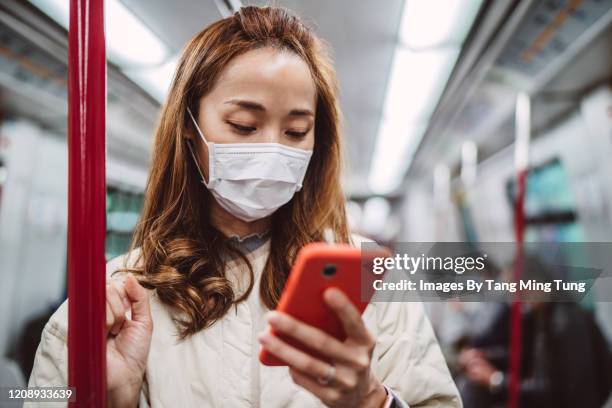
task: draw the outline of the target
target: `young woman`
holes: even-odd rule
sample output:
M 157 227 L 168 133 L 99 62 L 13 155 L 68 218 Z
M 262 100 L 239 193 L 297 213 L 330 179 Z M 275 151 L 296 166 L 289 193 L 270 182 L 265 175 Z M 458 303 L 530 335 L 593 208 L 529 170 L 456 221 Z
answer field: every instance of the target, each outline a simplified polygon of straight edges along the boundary
M 143 213 L 129 254 L 108 263 L 107 308 L 108 340 L 107 344 L 108 400 L 110 406 L 195 407 L 377 407 L 405 404 L 423 406 L 460 406 L 460 399 L 420 303 L 372 303 L 361 316 L 340 290 L 330 289 L 324 293 L 324 300 L 342 322 L 349 337 L 343 343 L 287 315 L 273 312 L 296 254 L 306 243 L 325 240 L 359 245 L 360 239 L 349 234 L 340 184 L 341 153 L 340 120 L 334 72 L 320 40 L 296 18 L 279 8 L 247 7 L 199 32 L 184 49 L 158 126 Z M 45 325 L 29 386 L 58 386 L 66 384 L 66 302 Z M 333 364 L 316 359 L 269 335 L 269 325 L 292 336 L 329 357 Z M 257 358 L 261 346 L 283 359 L 289 367 L 262 367 Z

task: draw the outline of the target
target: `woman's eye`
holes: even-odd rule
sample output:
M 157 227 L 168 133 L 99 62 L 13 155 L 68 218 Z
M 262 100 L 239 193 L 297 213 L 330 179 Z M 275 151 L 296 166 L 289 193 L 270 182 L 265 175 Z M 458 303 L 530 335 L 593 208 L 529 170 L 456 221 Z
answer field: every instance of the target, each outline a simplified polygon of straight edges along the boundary
M 256 129 L 255 127 L 242 125 L 232 122 L 226 122 L 230 125 L 237 131 L 242 134 L 249 134 L 255 131 Z
M 296 139 L 305 137 L 308 132 L 308 131 L 303 132 L 293 131 L 287 131 L 287 135 L 293 138 L 297 138 Z

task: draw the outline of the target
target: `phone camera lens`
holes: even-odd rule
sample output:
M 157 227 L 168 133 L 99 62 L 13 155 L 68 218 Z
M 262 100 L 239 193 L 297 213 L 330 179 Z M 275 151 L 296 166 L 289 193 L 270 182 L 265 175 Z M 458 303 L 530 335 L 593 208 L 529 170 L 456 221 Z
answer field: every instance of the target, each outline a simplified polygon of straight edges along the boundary
M 334 275 L 335 275 L 337 269 L 335 264 L 329 264 L 325 265 L 322 271 L 322 274 L 326 277 L 331 277 Z

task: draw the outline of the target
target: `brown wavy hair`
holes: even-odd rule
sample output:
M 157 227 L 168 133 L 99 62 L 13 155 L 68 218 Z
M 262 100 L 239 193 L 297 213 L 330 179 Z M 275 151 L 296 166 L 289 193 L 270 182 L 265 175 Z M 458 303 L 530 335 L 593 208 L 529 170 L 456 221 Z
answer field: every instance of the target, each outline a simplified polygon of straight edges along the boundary
M 183 51 L 166 101 L 162 109 L 155 137 L 151 167 L 146 187 L 143 211 L 131 244 L 131 249 L 140 248 L 138 256 L 133 265 L 122 270 L 134 273 L 146 288 L 155 289 L 160 300 L 176 310 L 184 313 L 185 318 L 175 318 L 183 338 L 209 326 L 224 316 L 233 305 L 246 299 L 252 290 L 254 277 L 252 266 L 246 256 L 209 222 L 210 200 L 214 199 L 202 184 L 198 172 L 186 146 L 188 135 L 194 135 L 195 129 L 188 119 L 187 108 L 197 113 L 200 99 L 210 91 L 223 70 L 233 58 L 256 48 L 271 47 L 297 54 L 308 64 L 317 92 L 315 123 L 315 142 L 312 157 L 303 182 L 303 187 L 294 197 L 271 216 L 270 250 L 260 282 L 260 295 L 263 302 L 270 309 L 275 307 L 297 252 L 307 243 L 324 240 L 324 232 L 329 230 L 336 242 L 349 243 L 344 197 L 340 184 L 341 157 L 340 120 L 335 73 L 324 45 L 306 25 L 283 9 L 272 7 L 244 7 L 231 16 L 211 24 L 189 41 Z M 237 297 L 225 274 L 225 266 L 228 255 L 236 257 L 243 262 L 251 276 L 248 291 Z

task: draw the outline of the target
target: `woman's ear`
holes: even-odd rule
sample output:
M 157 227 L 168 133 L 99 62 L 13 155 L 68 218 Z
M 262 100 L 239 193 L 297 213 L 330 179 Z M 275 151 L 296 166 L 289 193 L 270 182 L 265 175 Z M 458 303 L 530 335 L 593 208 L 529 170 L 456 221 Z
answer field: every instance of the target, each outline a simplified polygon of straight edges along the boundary
M 188 115 L 187 118 L 187 122 L 182 134 L 183 139 L 193 142 L 195 139 L 196 141 L 197 131 Z
M 198 137 L 198 129 L 196 129 L 194 122 L 196 121 L 196 117 L 194 116 L 191 109 L 188 106 L 186 109 L 186 118 L 187 122 L 184 134 L 184 138 L 189 141 L 194 142 Z

